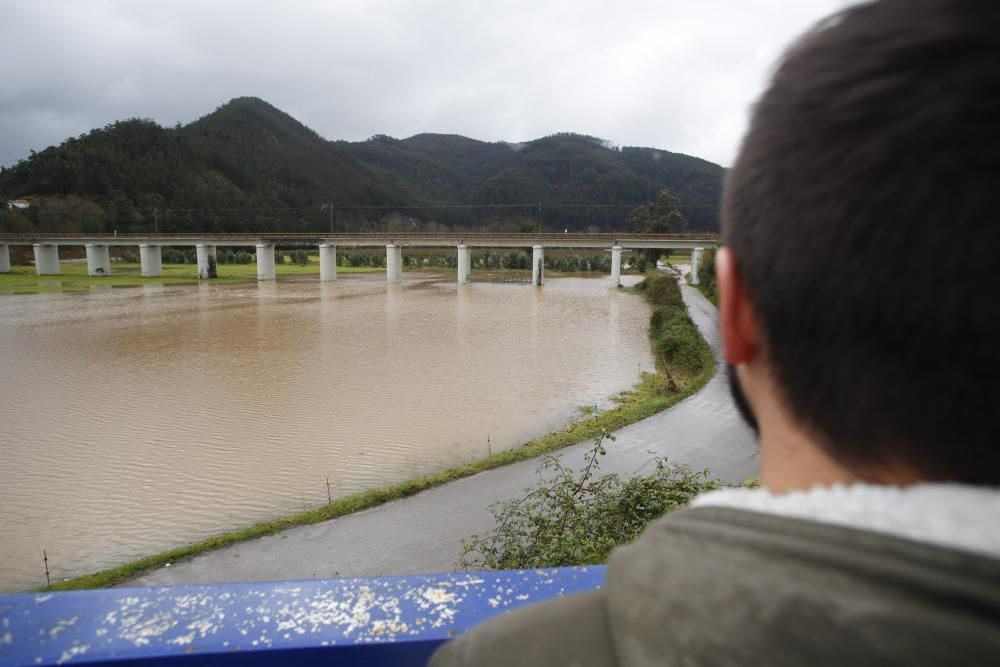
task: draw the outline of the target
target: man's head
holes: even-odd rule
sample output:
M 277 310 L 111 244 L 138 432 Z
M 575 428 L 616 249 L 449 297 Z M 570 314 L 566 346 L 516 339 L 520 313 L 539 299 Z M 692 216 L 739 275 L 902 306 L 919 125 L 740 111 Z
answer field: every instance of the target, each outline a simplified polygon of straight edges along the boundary
M 717 263 L 727 361 L 734 365 L 761 427 L 766 469 L 768 431 L 804 435 L 848 477 L 889 481 L 941 479 L 1000 485 L 1000 306 L 993 295 L 1000 278 L 1000 16 L 1000 2 L 964 0 L 883 0 L 850 9 L 820 24 L 789 51 L 757 105 L 739 156 L 728 175 L 723 210 L 725 247 Z

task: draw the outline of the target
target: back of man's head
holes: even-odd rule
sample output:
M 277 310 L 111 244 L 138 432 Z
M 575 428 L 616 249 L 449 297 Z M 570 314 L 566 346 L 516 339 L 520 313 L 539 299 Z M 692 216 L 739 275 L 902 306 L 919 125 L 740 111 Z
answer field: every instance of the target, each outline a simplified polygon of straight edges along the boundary
M 767 365 L 792 416 L 814 435 L 833 459 L 858 471 L 905 464 L 925 478 L 1000 485 L 1000 309 L 993 295 L 1000 278 L 1000 2 L 967 0 L 883 0 L 849 9 L 818 26 L 787 54 L 757 106 L 740 154 L 728 176 L 723 215 L 723 231 L 753 310 L 762 327 Z

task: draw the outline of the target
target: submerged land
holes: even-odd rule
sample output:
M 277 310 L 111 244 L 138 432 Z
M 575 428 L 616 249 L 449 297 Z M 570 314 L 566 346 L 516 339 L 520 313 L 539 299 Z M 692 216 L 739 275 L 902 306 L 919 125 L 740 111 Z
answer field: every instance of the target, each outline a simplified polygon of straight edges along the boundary
M 258 523 L 90 575 L 55 584 L 51 587 L 58 590 L 102 587 L 119 583 L 152 569 L 209 551 L 251 539 L 273 534 L 291 527 L 320 523 L 382 504 L 485 471 L 502 467 L 582 442 L 640 421 L 673 405 L 694 393 L 713 376 L 715 366 L 711 350 L 687 313 L 675 279 L 662 275 L 652 275 L 635 292 L 644 296 L 654 309 L 650 322 L 650 338 L 658 363 L 657 373 L 644 373 L 634 388 L 616 395 L 612 408 L 600 412 L 584 414 L 565 427 L 510 449 L 464 465 L 451 467 L 432 474 L 346 496 L 310 510 Z
M 484 537 L 497 526 L 488 509 L 492 502 L 524 498 L 526 488 L 538 489 L 540 459 L 527 459 L 498 467 L 354 514 L 311 525 L 294 527 L 271 535 L 208 552 L 168 567 L 158 567 L 125 582 L 127 586 L 211 583 L 219 581 L 257 581 L 444 572 L 461 566 L 457 559 L 474 533 Z M 654 472 L 656 455 L 672 463 L 689 463 L 696 474 L 708 467 L 714 478 L 736 485 L 757 473 L 758 465 L 754 436 L 732 407 L 725 373 L 718 365 L 705 387 L 677 405 L 615 431 L 613 443 L 606 441 L 607 456 L 601 457 L 600 473 L 615 473 L 628 480 Z M 722 352 L 716 309 L 694 289 L 684 286 L 681 291 L 693 319 L 716 357 Z M 585 454 L 594 448 L 589 439 L 557 451 L 564 464 L 579 470 Z

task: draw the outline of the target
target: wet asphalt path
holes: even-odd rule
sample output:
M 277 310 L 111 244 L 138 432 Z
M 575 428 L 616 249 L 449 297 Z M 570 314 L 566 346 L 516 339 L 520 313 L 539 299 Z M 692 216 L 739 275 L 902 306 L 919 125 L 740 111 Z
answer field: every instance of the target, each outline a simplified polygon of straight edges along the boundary
M 487 509 L 492 502 L 516 497 L 537 481 L 538 460 L 529 460 L 466 478 L 381 506 L 319 524 L 292 528 L 280 533 L 214 551 L 149 572 L 123 585 L 134 586 L 412 574 L 452 571 L 461 552 L 461 539 L 489 530 L 494 523 Z M 653 454 L 699 469 L 709 469 L 714 477 L 737 483 L 758 472 L 757 446 L 751 432 L 741 421 L 729 397 L 724 365 L 719 361 L 716 374 L 701 391 L 672 408 L 616 432 L 616 441 L 607 446 L 608 455 L 601 458 L 601 471 L 631 474 L 649 465 Z M 720 360 L 721 344 L 716 308 L 694 288 L 681 286 L 691 316 Z M 592 443 L 586 442 L 559 451 L 570 466 L 578 470 Z

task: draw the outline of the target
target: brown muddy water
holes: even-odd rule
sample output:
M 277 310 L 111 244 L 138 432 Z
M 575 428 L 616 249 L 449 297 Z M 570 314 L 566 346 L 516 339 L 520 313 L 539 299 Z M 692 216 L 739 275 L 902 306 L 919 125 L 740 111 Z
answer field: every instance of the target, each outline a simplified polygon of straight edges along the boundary
M 407 275 L 402 284 L 386 285 L 381 274 L 345 277 L 328 285 L 306 279 L 268 284 L 161 286 L 61 294 L 0 296 L 0 591 L 18 591 L 45 585 L 42 551 L 47 550 L 54 580 L 88 573 L 230 529 L 326 503 L 328 478 L 335 497 L 477 459 L 560 427 L 578 415 L 580 406 L 607 406 L 609 395 L 628 388 L 654 364 L 647 336 L 648 307 L 639 297 L 609 289 L 609 278 L 551 278 L 543 288 L 483 283 L 458 287 L 449 276 Z

